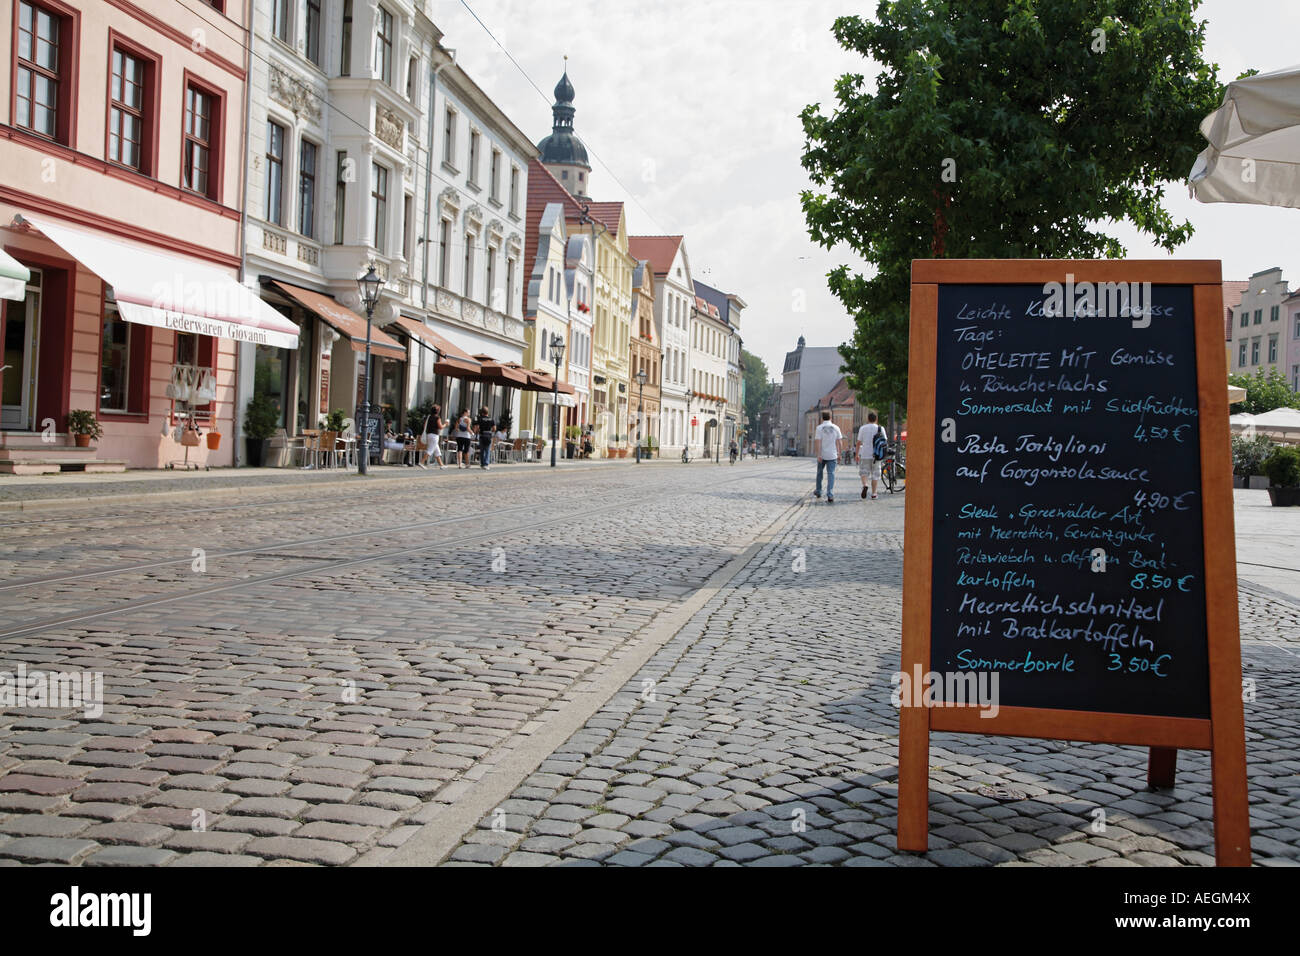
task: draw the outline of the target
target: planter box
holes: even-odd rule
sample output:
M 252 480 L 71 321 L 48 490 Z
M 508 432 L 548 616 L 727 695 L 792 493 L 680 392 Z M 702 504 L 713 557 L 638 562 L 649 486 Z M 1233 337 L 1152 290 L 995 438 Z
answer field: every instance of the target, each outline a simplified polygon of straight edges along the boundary
M 1300 506 L 1300 487 L 1283 488 L 1269 487 L 1268 492 L 1273 506 Z
M 1269 488 L 1270 486 L 1268 477 L 1263 475 L 1253 475 L 1248 478 L 1247 488 L 1255 490 L 1264 490 Z

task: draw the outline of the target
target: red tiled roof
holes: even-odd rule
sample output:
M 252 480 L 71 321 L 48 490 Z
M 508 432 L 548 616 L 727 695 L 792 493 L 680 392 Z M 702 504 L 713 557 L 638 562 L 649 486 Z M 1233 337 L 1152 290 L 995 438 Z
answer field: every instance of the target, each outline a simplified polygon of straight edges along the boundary
M 587 204 L 591 218 L 603 224 L 612 233 L 617 233 L 624 206 L 623 202 L 599 202 L 575 199 L 553 174 L 536 159 L 530 159 L 528 171 L 525 246 L 525 277 L 530 277 L 535 263 L 539 241 L 540 220 L 548 204 L 557 202 L 563 204 L 566 223 L 571 223 L 580 219 L 583 214 L 583 202 Z
M 649 260 L 652 270 L 658 275 L 666 275 L 669 271 L 682 241 L 684 237 L 679 235 L 676 236 L 629 236 L 629 252 L 636 260 Z
M 1249 281 L 1227 280 L 1222 282 L 1223 296 L 1225 315 L 1225 339 L 1231 340 L 1232 335 L 1232 310 L 1240 304 L 1243 295 L 1249 287 Z

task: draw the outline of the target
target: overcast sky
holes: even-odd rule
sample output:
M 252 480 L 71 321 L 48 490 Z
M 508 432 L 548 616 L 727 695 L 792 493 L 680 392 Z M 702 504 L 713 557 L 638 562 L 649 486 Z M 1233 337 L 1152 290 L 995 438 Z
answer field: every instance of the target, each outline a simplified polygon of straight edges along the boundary
M 739 295 L 748 303 L 741 329 L 745 345 L 779 375 L 784 354 L 802 333 L 811 345 L 838 345 L 851 335 L 851 319 L 826 288 L 825 273 L 841 262 L 860 265 L 848 250 L 824 251 L 809 241 L 797 194 L 809 184 L 800 163 L 804 139 L 797 115 L 810 102 L 832 108 L 834 79 L 848 71 L 874 76 L 877 70 L 838 48 L 829 30 L 836 15 L 875 12 L 875 0 L 853 4 L 840 0 L 573 0 L 559 5 L 526 0 L 468 0 L 472 9 L 543 92 L 544 99 L 496 45 L 460 0 L 431 0 L 429 11 L 461 65 L 535 143 L 550 131 L 552 91 L 567 62 L 576 93 L 575 129 L 592 155 L 592 198 L 626 201 L 631 234 L 684 234 L 696 278 Z M 1177 257 L 1223 259 L 1225 278 L 1243 278 L 1277 264 L 1293 283 L 1300 279 L 1288 240 L 1300 226 L 1300 210 L 1228 204 L 1203 205 L 1188 199 L 1185 184 L 1171 185 L 1168 205 L 1176 220 L 1191 219 L 1197 233 Z M 1206 58 L 1218 65 L 1224 82 L 1250 67 L 1265 72 L 1299 62 L 1300 4 L 1284 0 L 1206 0 L 1199 15 L 1208 21 Z M 1114 227 L 1133 258 L 1166 256 L 1130 229 Z

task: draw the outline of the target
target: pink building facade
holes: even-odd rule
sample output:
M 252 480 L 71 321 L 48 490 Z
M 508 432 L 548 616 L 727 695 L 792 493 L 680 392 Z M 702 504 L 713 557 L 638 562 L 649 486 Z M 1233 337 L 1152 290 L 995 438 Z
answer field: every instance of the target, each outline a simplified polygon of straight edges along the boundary
M 6 68 L 0 72 L 0 246 L 29 275 L 0 300 L 0 336 L 4 342 L 0 431 L 0 471 L 58 470 L 50 463 L 68 454 L 67 415 L 73 409 L 90 409 L 103 427 L 103 437 L 78 452 L 85 461 L 154 469 L 184 460 L 212 467 L 234 463 L 236 349 L 240 341 L 296 347 L 297 329 L 239 282 L 244 188 L 247 37 L 243 0 L 0 0 L 0 21 L 10 28 Z M 196 447 L 181 445 L 176 426 L 192 420 L 205 436 Z M 209 431 L 221 435 L 210 448 Z

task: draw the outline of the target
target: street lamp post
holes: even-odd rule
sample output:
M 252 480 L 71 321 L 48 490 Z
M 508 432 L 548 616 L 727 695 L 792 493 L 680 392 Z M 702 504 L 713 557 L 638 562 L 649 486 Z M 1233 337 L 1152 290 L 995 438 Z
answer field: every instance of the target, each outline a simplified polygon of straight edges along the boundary
M 715 429 L 715 464 L 720 464 L 720 446 L 721 434 L 724 429 L 726 401 L 719 404 L 718 413 L 718 425 Z
M 552 442 L 551 467 L 556 467 L 558 443 L 556 439 L 559 427 L 558 422 L 558 381 L 559 371 L 565 349 L 565 344 L 562 338 L 556 333 L 552 333 L 550 343 L 551 357 L 555 367 L 555 374 L 553 386 L 552 435 Z
M 692 389 L 688 389 L 685 394 L 686 400 L 686 414 L 684 432 L 683 462 L 688 461 L 689 455 L 689 446 L 691 427 L 691 415 L 690 411 L 691 403 L 695 393 Z
M 637 371 L 636 376 L 639 386 L 638 411 L 638 417 L 636 443 L 636 463 L 639 464 L 641 460 L 642 423 L 643 413 L 643 395 L 644 385 L 647 379 L 647 375 L 643 367 Z
M 358 287 L 367 318 L 367 329 L 362 378 L 363 383 L 360 413 L 361 431 L 360 456 L 358 462 L 358 473 L 363 476 L 368 474 L 370 405 L 369 400 L 372 325 L 374 310 L 379 298 L 383 282 L 376 273 L 373 265 L 370 265 L 366 274 L 358 280 Z

